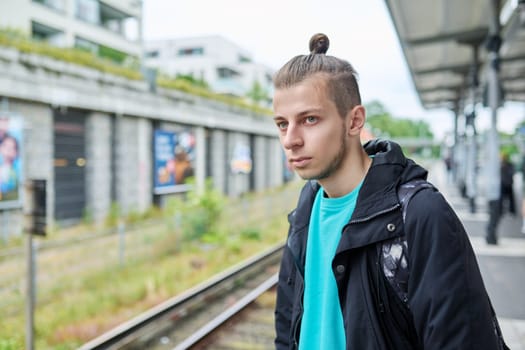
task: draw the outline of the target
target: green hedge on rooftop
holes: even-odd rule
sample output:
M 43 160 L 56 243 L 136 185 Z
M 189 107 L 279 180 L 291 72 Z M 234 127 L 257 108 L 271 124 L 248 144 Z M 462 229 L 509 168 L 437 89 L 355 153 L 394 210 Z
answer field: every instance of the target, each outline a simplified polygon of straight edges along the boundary
M 138 67 L 127 66 L 117 64 L 109 60 L 96 56 L 90 52 L 76 48 L 64 48 L 53 46 L 44 42 L 35 40 L 28 37 L 20 31 L 8 28 L 0 29 L 0 46 L 11 47 L 16 49 L 21 52 L 40 55 L 50 57 L 54 59 L 79 65 L 95 69 L 109 74 L 113 74 L 119 76 L 132 80 L 143 80 L 143 76 Z M 270 109 L 248 102 L 242 98 L 218 94 L 202 86 L 195 85 L 185 79 L 172 79 L 165 77 L 158 77 L 156 82 L 159 87 L 177 90 L 190 94 L 213 100 L 232 106 L 236 106 L 254 113 L 266 115 L 271 115 L 272 113 Z

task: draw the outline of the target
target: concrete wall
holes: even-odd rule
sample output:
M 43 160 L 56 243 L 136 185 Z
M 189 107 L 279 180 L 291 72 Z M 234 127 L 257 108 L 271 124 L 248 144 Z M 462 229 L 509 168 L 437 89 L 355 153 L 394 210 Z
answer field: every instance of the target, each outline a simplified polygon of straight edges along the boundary
M 237 197 L 249 191 L 250 174 L 239 172 L 235 172 L 231 164 L 234 159 L 239 156 L 236 152 L 242 147 L 249 147 L 250 143 L 249 136 L 248 134 L 234 133 L 229 133 L 227 141 L 226 170 L 229 174 L 227 177 L 228 196 Z
M 152 144 L 152 133 L 151 122 L 144 120 L 126 116 L 118 116 L 116 120 L 116 160 L 115 168 L 116 170 L 116 192 L 117 196 L 116 201 L 119 205 L 123 213 L 136 212 L 142 212 L 151 206 L 152 202 L 151 170 Z
M 266 158 L 267 151 L 265 147 L 267 139 L 267 137 L 263 136 L 256 136 L 254 141 L 253 158 L 258 161 L 254 164 L 255 178 L 254 180 L 255 184 L 255 190 L 258 191 L 262 190 L 268 187 L 267 185 L 268 181 L 267 174 L 266 175 L 268 164 Z
M 86 125 L 86 164 L 87 208 L 86 212 L 93 216 L 94 221 L 102 221 L 109 210 L 111 203 L 111 186 L 112 182 L 111 161 L 111 120 L 112 116 L 107 114 L 94 112 L 87 118 Z
M 268 142 L 268 151 L 269 159 L 268 157 L 269 179 L 269 183 L 266 184 L 265 188 L 269 188 L 278 186 L 283 183 L 283 176 L 284 168 L 282 148 L 280 143 L 277 138 L 267 138 Z
M 211 168 L 212 174 L 212 180 L 214 187 L 223 193 L 227 193 L 228 188 L 227 177 L 228 173 L 227 164 L 227 133 L 223 130 L 211 130 L 211 135 L 210 139 L 211 145 L 211 154 L 209 158 L 212 164 Z
M 42 178 L 48 180 L 47 203 L 49 219 L 54 217 L 54 148 L 53 108 L 69 108 L 87 111 L 86 124 L 86 212 L 97 222 L 106 218 L 112 203 L 116 202 L 124 213 L 145 211 L 154 203 L 164 203 L 153 192 L 153 132 L 155 128 L 176 131 L 191 129 L 196 139 L 196 158 L 194 164 L 197 190 L 203 190 L 206 171 L 210 172 L 215 188 L 230 196 L 239 196 L 250 190 L 261 190 L 282 184 L 282 158 L 276 131 L 271 117 L 176 91 L 163 89 L 151 92 L 144 81 L 133 81 L 39 56 L 24 54 L 15 50 L 0 48 L 0 102 L 5 101 L 0 106 L 23 117 L 25 133 L 24 137 L 25 177 L 29 179 Z M 239 145 L 250 148 L 253 165 L 253 174 L 231 172 L 231 162 L 235 149 Z M 8 220 L 15 231 L 19 231 L 23 208 L 0 212 L 0 220 Z

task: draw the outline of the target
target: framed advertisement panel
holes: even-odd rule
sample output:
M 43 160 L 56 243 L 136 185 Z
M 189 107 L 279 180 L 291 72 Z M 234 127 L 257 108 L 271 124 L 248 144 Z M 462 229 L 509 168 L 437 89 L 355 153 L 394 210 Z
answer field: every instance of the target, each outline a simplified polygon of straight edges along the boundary
M 194 175 L 195 137 L 193 131 L 185 130 L 176 132 L 168 130 L 156 129 L 153 136 L 154 148 L 154 194 L 164 194 L 180 192 L 189 190 L 185 180 Z
M 232 173 L 237 174 L 250 174 L 252 170 L 253 161 L 251 155 L 251 150 L 250 146 L 241 142 L 237 142 L 234 147 L 232 157 L 230 163 L 230 168 Z
M 23 118 L 7 111 L 0 111 L 0 209 L 17 208 L 22 206 L 22 199 L 24 179 L 23 172 L 23 154 L 22 150 L 23 130 Z

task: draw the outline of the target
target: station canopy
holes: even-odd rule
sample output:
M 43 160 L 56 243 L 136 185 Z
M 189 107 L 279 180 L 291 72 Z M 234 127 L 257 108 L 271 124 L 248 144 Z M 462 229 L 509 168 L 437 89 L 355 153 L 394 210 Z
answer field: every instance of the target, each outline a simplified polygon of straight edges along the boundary
M 456 110 L 464 105 L 471 91 L 476 91 L 477 101 L 483 102 L 487 87 L 487 69 L 489 62 L 489 53 L 486 46 L 492 15 L 491 0 L 385 0 L 402 48 L 416 90 L 422 105 L 425 109 L 444 108 Z M 502 42 L 500 50 L 500 80 L 504 101 L 525 102 L 525 0 L 506 0 L 499 5 L 499 15 L 501 26 L 500 35 Z

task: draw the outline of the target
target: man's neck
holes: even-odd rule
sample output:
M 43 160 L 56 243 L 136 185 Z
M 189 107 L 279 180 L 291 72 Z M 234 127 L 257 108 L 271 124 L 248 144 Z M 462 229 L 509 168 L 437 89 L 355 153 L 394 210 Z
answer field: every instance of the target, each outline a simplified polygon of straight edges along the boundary
M 328 178 L 319 180 L 319 184 L 323 187 L 327 196 L 331 198 L 341 197 L 349 193 L 356 188 L 366 175 L 372 163 L 372 159 L 363 151 L 358 156 L 353 159 L 349 159 L 334 175 Z

